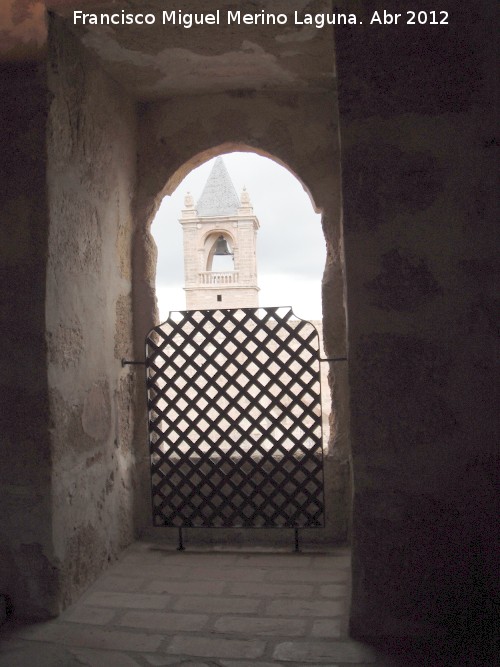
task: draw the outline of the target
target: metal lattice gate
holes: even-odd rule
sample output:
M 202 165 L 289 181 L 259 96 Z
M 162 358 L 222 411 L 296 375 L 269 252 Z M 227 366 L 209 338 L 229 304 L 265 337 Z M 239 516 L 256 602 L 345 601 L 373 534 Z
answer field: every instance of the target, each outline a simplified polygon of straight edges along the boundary
M 318 332 L 311 323 L 296 319 L 289 308 L 246 308 L 233 310 L 187 311 L 172 313 L 167 321 L 152 330 L 146 339 L 146 364 L 152 484 L 153 522 L 155 526 L 188 527 L 316 527 L 324 525 L 321 399 Z

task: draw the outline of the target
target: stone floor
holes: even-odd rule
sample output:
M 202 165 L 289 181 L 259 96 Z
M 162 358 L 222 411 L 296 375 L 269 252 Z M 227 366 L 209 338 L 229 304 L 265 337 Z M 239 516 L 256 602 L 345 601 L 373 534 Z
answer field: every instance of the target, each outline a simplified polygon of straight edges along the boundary
M 27 626 L 3 625 L 0 640 L 0 667 L 131 667 L 144 666 L 221 667 L 265 667 L 364 666 L 377 667 L 410 664 L 396 661 L 347 638 L 347 620 L 349 585 L 349 553 L 345 548 L 322 553 L 274 553 L 242 551 L 222 552 L 178 551 L 153 543 L 137 542 L 130 547 L 119 561 L 107 570 L 79 601 L 53 621 Z

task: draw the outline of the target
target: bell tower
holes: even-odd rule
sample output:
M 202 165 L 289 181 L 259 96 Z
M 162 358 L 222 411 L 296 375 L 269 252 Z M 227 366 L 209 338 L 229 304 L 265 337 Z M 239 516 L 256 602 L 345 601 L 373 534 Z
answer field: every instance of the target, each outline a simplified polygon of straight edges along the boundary
M 248 307 L 258 307 L 258 296 L 256 250 L 256 240 L 259 223 L 255 215 L 246 189 L 238 196 L 222 159 L 218 157 L 215 162 L 200 198 L 196 204 L 190 193 L 186 195 L 180 220 L 183 230 L 186 306 L 188 310 Z

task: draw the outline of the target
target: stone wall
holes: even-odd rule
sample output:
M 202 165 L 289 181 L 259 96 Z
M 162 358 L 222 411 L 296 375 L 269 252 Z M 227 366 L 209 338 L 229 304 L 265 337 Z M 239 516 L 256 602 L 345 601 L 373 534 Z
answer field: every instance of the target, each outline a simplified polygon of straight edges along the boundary
M 48 61 L 3 65 L 1 134 L 8 149 L 2 151 L 1 231 L 2 273 L 2 438 L 0 476 L 2 519 L 0 530 L 0 592 L 7 597 L 16 617 L 46 617 L 57 613 L 80 593 L 135 535 L 135 458 L 147 453 L 134 451 L 134 431 L 137 384 L 131 372 L 121 366 L 121 358 L 132 356 L 131 241 L 133 230 L 131 207 L 135 184 L 135 106 L 57 19 L 51 20 Z
M 1 401 L 0 422 L 1 439 L 0 452 L 0 592 L 6 595 L 29 616 L 44 614 L 56 587 L 56 577 L 51 548 L 50 497 L 51 464 L 46 370 L 47 352 L 45 337 L 45 292 L 48 222 L 46 171 L 45 131 L 48 108 L 45 69 L 43 63 L 33 62 L 28 64 L 3 64 L 0 73 L 2 107 L 0 119 L 2 187 L 0 191 L 0 294 L 1 330 L 0 373 Z
M 48 377 L 51 426 L 52 482 L 51 496 L 54 555 L 60 578 L 57 606 L 63 607 L 78 595 L 134 536 L 134 403 L 136 387 L 132 373 L 121 365 L 121 359 L 132 356 L 131 239 L 133 222 L 131 212 L 135 175 L 135 109 L 131 102 L 57 19 L 51 23 L 49 84 L 52 96 L 47 136 L 50 221 L 46 308 L 48 355 Z
M 363 27 L 355 33 L 337 30 L 349 340 L 349 367 L 354 484 L 352 632 L 359 637 L 451 635 L 462 643 L 472 631 L 480 641 L 488 638 L 491 618 L 495 547 L 491 541 L 496 409 L 492 396 L 494 278 L 498 265 L 491 254 L 495 235 L 493 108 L 490 103 L 494 71 L 491 2 L 469 4 L 445 3 L 450 12 L 450 28 L 437 34 L 432 27 L 399 26 L 387 39 L 387 28 Z M 402 11 L 401 3 L 388 2 L 387 10 Z

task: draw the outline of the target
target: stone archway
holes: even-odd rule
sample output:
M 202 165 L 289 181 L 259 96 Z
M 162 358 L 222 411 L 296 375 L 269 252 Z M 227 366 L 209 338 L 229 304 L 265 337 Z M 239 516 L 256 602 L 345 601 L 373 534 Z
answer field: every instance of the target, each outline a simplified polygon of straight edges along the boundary
M 272 127 L 268 128 L 268 137 L 261 138 L 259 148 L 255 147 L 255 138 L 251 136 L 245 141 L 225 141 L 194 153 L 194 146 L 177 147 L 177 152 L 184 148 L 187 160 L 180 165 L 170 159 L 165 146 L 177 142 L 183 134 L 183 113 L 179 117 L 177 128 L 165 107 L 169 102 L 151 106 L 144 118 L 140 135 L 143 141 L 143 154 L 140 159 L 137 205 L 138 228 L 136 233 L 138 241 L 134 242 L 135 262 L 134 305 L 136 329 L 136 343 L 141 351 L 145 332 L 156 323 L 154 288 L 156 257 L 154 246 L 148 229 L 162 197 L 175 189 L 186 173 L 209 158 L 232 151 L 250 151 L 272 159 L 292 173 L 308 193 L 315 209 L 322 211 L 322 223 L 328 248 L 323 284 L 323 299 L 327 306 L 324 322 L 326 356 L 345 358 L 345 316 L 342 296 L 344 290 L 339 201 L 337 188 L 330 187 L 332 182 L 339 184 L 339 172 L 332 167 L 338 157 L 337 136 L 333 130 L 325 141 L 320 119 L 309 136 L 303 137 L 301 123 L 308 112 L 308 104 L 298 109 L 293 104 L 283 112 L 283 122 L 287 127 L 293 141 L 276 151 L 270 150 L 274 142 Z M 348 388 L 345 364 L 330 364 L 330 384 L 335 385 L 331 421 L 333 435 L 326 467 L 326 482 L 329 486 L 330 505 L 325 538 L 328 542 L 345 543 L 349 534 L 350 498 L 350 480 L 348 422 Z M 325 151 L 322 160 L 310 161 L 310 151 L 318 144 L 329 145 L 329 152 Z M 258 101 L 263 108 L 260 113 L 276 114 L 275 100 L 264 98 Z M 215 117 L 226 108 L 225 100 L 215 96 L 210 105 Z M 220 138 L 228 134 L 235 131 L 226 127 Z M 164 132 L 169 135 L 158 142 L 156 138 Z M 149 510 L 148 505 L 143 516 L 146 523 Z M 208 135 L 201 143 L 214 141 Z M 162 187 L 159 182 L 160 174 L 166 184 Z M 186 100 L 191 112 L 191 100 Z M 241 123 L 237 132 L 241 134 Z

